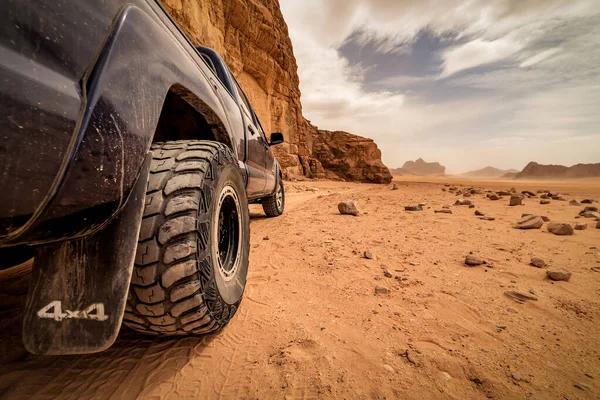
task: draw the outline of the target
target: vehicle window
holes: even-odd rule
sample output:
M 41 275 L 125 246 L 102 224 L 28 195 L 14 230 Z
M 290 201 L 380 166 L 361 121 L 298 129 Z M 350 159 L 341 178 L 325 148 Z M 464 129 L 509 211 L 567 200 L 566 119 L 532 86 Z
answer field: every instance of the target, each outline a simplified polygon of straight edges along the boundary
M 252 108 L 245 94 L 239 85 L 239 84 L 235 78 L 234 79 L 232 74 L 231 76 L 234 83 L 239 94 L 239 96 L 242 100 L 242 106 L 245 107 L 245 111 L 254 121 L 255 117 L 254 119 Z
M 218 76 L 216 69 L 212 61 L 206 54 L 200 53 L 202 58 L 215 74 Z

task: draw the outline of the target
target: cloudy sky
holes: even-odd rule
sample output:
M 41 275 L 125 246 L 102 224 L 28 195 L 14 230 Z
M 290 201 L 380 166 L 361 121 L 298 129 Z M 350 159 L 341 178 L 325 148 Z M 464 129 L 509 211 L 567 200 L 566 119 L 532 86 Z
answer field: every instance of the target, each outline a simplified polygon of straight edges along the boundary
M 443 0 L 280 0 L 282 11 L 288 25 L 299 70 L 304 116 L 321 128 L 347 131 L 374 139 L 382 150 L 384 163 L 392 168 L 419 157 L 444 164 L 448 173 L 459 173 L 487 166 L 521 169 L 529 161 L 570 165 L 582 162 L 600 162 L 600 0 Z

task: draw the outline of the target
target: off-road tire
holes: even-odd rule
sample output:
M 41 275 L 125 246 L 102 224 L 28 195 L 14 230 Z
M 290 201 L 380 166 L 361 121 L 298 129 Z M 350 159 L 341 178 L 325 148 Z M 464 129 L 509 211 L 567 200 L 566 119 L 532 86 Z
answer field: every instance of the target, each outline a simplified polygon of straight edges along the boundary
M 278 185 L 277 189 L 274 195 L 264 199 L 262 202 L 262 206 L 266 216 L 271 217 L 276 217 L 282 215 L 284 211 L 285 203 L 285 192 L 283 183 L 282 179 L 278 179 L 277 185 Z M 280 199 L 278 198 L 279 194 L 281 195 Z
M 217 331 L 226 325 L 239 307 L 245 286 L 248 266 L 249 244 L 249 214 L 244 182 L 237 161 L 230 149 L 220 143 L 209 141 L 176 141 L 152 144 L 153 156 L 135 262 L 124 319 L 124 325 L 141 332 L 158 335 L 178 335 L 201 334 Z M 231 275 L 225 277 L 220 256 L 219 230 L 225 221 L 238 221 L 239 235 L 228 242 L 237 242 L 237 269 L 231 269 Z M 239 206 L 239 212 L 223 213 L 225 203 Z M 213 245 L 216 231 L 217 246 Z

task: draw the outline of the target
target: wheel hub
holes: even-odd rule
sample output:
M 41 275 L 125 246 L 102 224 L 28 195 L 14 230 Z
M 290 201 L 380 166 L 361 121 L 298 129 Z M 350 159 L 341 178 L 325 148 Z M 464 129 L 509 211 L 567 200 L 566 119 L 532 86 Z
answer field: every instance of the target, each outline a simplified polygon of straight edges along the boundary
M 216 231 L 213 236 L 213 251 L 222 277 L 227 281 L 231 280 L 234 276 L 238 269 L 241 249 L 241 217 L 239 199 L 234 189 L 230 186 L 226 186 L 221 193 L 218 204 Z

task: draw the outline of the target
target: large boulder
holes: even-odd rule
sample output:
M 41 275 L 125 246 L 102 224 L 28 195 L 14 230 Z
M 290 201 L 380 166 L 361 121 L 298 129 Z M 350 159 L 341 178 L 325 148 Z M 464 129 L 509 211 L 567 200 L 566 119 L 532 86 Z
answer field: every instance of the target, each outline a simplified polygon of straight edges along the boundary
M 350 200 L 345 200 L 347 201 L 343 201 L 338 204 L 338 209 L 340 213 L 340 214 L 357 216 L 358 214 L 359 216 L 360 211 L 354 201 Z

